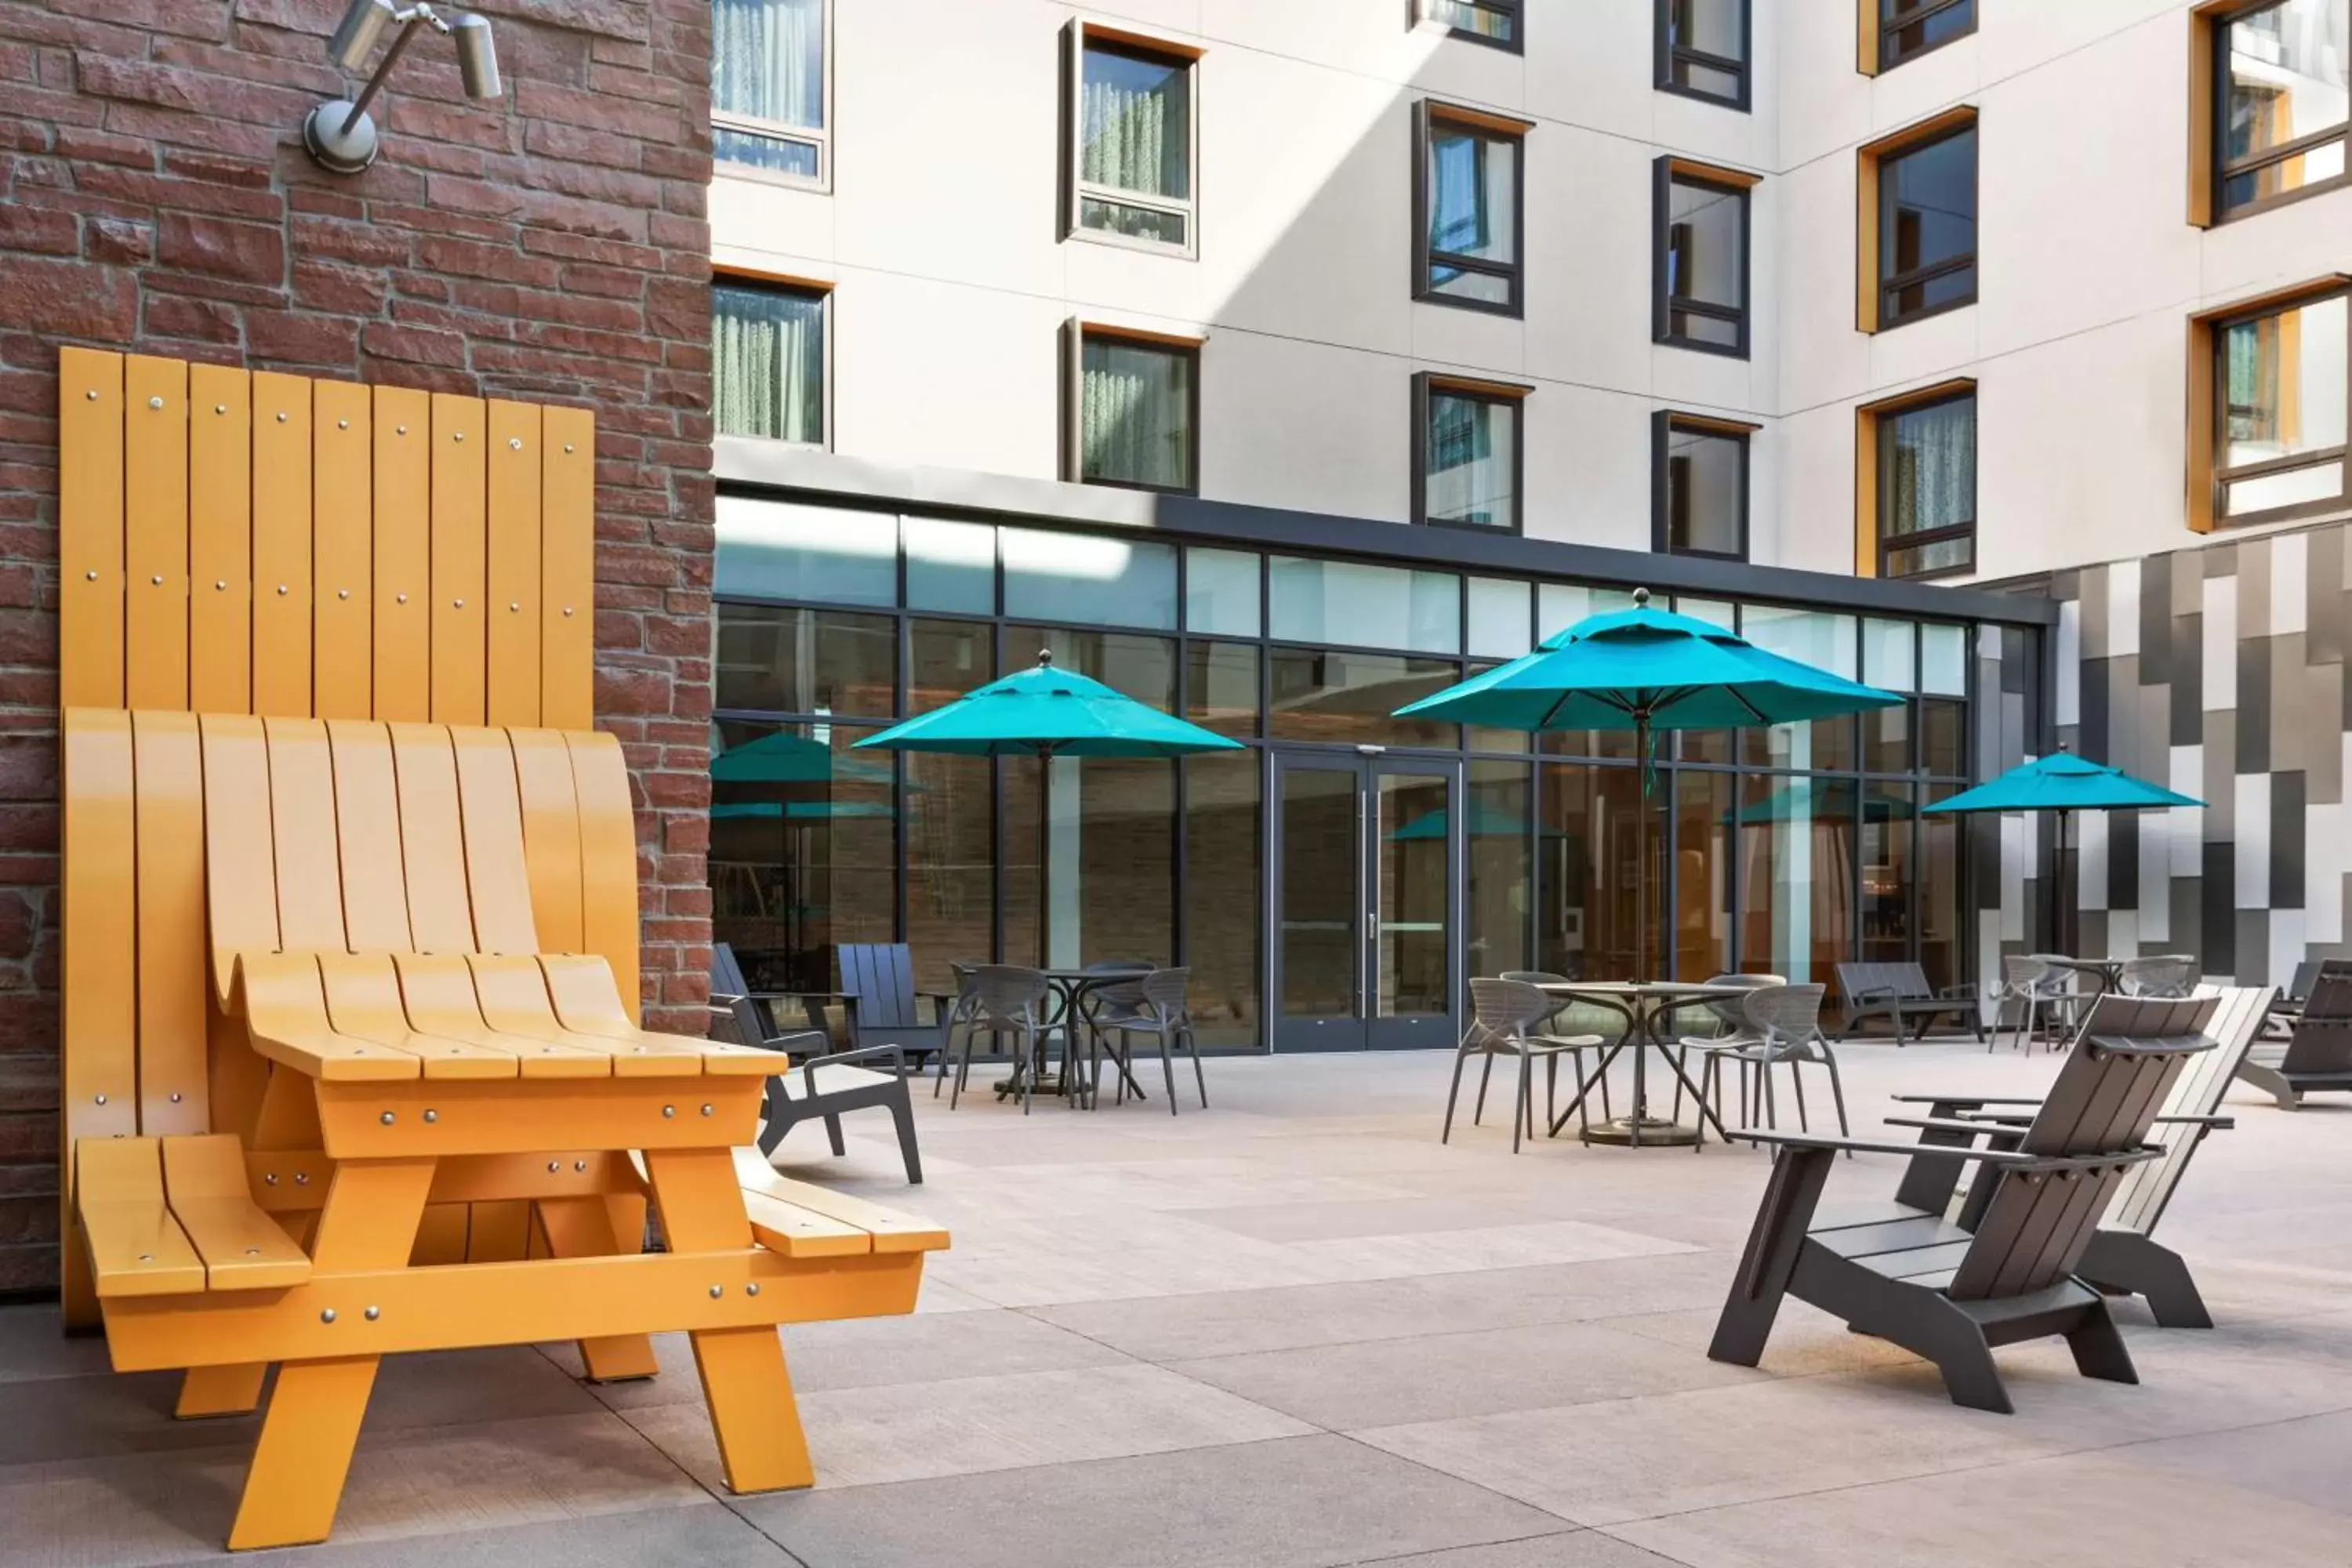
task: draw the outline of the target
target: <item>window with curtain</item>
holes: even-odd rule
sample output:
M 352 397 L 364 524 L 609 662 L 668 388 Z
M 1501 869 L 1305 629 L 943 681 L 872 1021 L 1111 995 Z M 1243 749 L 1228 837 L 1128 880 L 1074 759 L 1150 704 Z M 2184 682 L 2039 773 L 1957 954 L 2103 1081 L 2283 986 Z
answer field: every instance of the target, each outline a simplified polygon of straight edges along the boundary
M 1521 28 L 1522 0 L 1420 0 L 1421 18 L 1445 26 L 1453 36 L 1517 53 L 1525 52 Z
M 1076 478 L 1083 482 L 1184 493 L 1197 491 L 1197 347 L 1123 338 L 1089 331 L 1082 332 L 1076 374 Z
M 1488 388 L 1444 381 L 1425 375 L 1418 378 L 1423 435 L 1416 521 L 1517 531 L 1521 523 L 1516 500 L 1520 487 L 1519 395 L 1515 389 Z
M 1973 121 L 1959 129 L 1882 155 L 1877 161 L 1879 326 L 1888 327 L 1976 301 L 1978 151 Z
M 2347 359 L 2352 359 L 2352 298 L 2340 291 L 2223 323 L 2217 330 L 2219 402 L 2215 450 L 2216 515 L 2230 521 L 2292 515 L 2342 505 L 2347 492 Z
M 1973 33 L 1976 29 L 1975 0 L 1878 0 L 1880 35 L 1877 54 L 1878 68 L 1883 71 Z
M 1747 110 L 1750 105 L 1748 68 L 1751 0 L 1657 0 L 1656 88 Z
M 2226 65 L 2211 89 L 2220 95 L 2213 125 L 2220 211 L 2226 216 L 2249 211 L 2346 180 L 2347 132 L 2352 126 L 2352 0 L 2282 0 L 2224 17 L 2219 24 Z
M 1190 250 L 1192 241 L 1192 59 L 1087 37 L 1079 50 L 1079 79 L 1074 98 L 1076 123 L 1073 129 L 1076 229 L 1152 245 Z
M 1877 418 L 1880 555 L 1883 574 L 1892 577 L 1927 576 L 1971 569 L 1975 529 L 1977 404 L 1973 391 L 1882 414 Z
M 826 26 L 830 0 L 712 0 L 712 86 L 713 157 L 719 162 L 799 182 L 822 184 L 827 181 Z
M 1669 156 L 1656 160 L 1656 298 L 1654 318 L 1654 342 L 1743 357 L 1748 353 L 1749 179 L 1728 170 L 1715 174 Z
M 1421 263 L 1415 298 L 1517 316 L 1520 312 L 1521 143 L 1518 137 L 1488 125 L 1449 118 L 1444 110 L 1423 102 L 1418 111 L 1420 231 Z
M 1654 433 L 1658 468 L 1653 479 L 1656 513 L 1653 548 L 1667 552 L 1746 559 L 1748 544 L 1748 432 L 1741 427 L 1663 413 L 1656 416 Z
M 713 398 L 716 429 L 719 434 L 761 437 L 814 445 L 825 444 L 825 331 L 828 297 L 817 290 L 723 282 L 713 284 Z

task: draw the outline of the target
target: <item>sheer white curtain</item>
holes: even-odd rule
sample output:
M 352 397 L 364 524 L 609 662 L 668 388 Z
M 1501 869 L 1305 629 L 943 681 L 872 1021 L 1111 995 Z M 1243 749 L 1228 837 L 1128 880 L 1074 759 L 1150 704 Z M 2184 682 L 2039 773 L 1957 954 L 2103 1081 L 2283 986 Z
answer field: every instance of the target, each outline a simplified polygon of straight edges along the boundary
M 1431 519 L 1507 527 L 1512 521 L 1512 486 L 1511 412 L 1486 402 L 1439 395 L 1430 399 L 1424 512 Z
M 721 287 L 713 290 L 715 424 L 719 432 L 820 444 L 824 439 L 824 299 L 818 296 L 759 289 Z
M 1186 166 L 1189 157 L 1185 70 L 1180 68 L 1089 48 L 1084 65 L 1080 109 L 1080 179 L 1084 183 L 1181 200 L 1187 195 Z
M 712 105 L 715 110 L 808 129 L 823 128 L 824 0 L 713 0 Z
M 1175 489 L 1188 488 L 1192 479 L 1191 393 L 1192 360 L 1186 354 L 1091 339 L 1083 344 L 1080 390 L 1081 472 L 1084 479 Z
M 1936 531 L 1973 521 L 1976 499 L 1976 404 L 1971 397 L 1898 415 L 1895 435 L 1895 471 L 1888 532 L 1895 536 Z M 1954 540 L 1919 549 L 1913 570 L 1929 570 L 1968 563 L 1974 552 L 1970 541 Z

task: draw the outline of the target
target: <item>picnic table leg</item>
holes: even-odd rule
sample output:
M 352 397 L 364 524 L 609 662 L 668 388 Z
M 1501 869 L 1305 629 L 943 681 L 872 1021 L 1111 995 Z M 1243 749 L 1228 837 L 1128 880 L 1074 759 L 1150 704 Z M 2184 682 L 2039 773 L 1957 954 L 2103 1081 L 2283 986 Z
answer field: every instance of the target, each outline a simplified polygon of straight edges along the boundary
M 729 1487 L 738 1494 L 812 1486 L 814 1477 L 776 1328 L 771 1325 L 740 1329 L 696 1331 L 689 1335 Z M 646 1151 L 645 1159 L 667 1243 L 674 1253 L 735 1249 L 751 1245 L 751 1234 L 730 1151 L 721 1148 Z
M 632 1236 L 624 1240 L 616 1231 L 610 1206 L 601 1195 L 539 1200 L 537 1207 L 551 1256 L 559 1258 L 636 1253 L 642 1249 L 642 1236 Z M 647 1334 L 638 1333 L 581 1340 L 577 1343 L 588 1382 L 599 1383 L 653 1377 L 659 1368 Z
M 323 1542 L 331 1531 L 379 1358 L 364 1355 L 285 1363 L 279 1370 L 228 1542 L 231 1551 Z M 431 1158 L 342 1161 L 336 1168 L 312 1251 L 314 1276 L 404 1268 L 408 1261 L 436 1166 Z
M 251 1413 L 257 1406 L 268 1367 L 267 1363 L 194 1367 L 185 1372 L 173 1415 L 181 1420 Z

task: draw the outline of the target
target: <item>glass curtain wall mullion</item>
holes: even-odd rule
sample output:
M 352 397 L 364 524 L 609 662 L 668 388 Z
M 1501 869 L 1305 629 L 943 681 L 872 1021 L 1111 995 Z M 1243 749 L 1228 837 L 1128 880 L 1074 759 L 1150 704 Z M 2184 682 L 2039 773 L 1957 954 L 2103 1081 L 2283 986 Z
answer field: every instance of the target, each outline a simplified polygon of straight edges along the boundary
M 831 0 L 715 0 L 711 12 L 713 159 L 725 170 L 787 184 L 824 188 L 830 184 L 829 127 Z

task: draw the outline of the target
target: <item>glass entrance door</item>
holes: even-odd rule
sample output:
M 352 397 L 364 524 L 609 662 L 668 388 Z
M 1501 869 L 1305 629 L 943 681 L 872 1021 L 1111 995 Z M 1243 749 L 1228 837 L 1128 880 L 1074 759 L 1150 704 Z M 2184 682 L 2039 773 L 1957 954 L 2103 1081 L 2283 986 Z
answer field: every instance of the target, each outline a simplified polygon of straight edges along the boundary
M 1446 763 L 1281 755 L 1276 761 L 1273 1044 L 1277 1049 L 1444 1047 L 1454 1040 L 1452 1015 L 1458 985 L 1458 845 L 1455 765 Z

